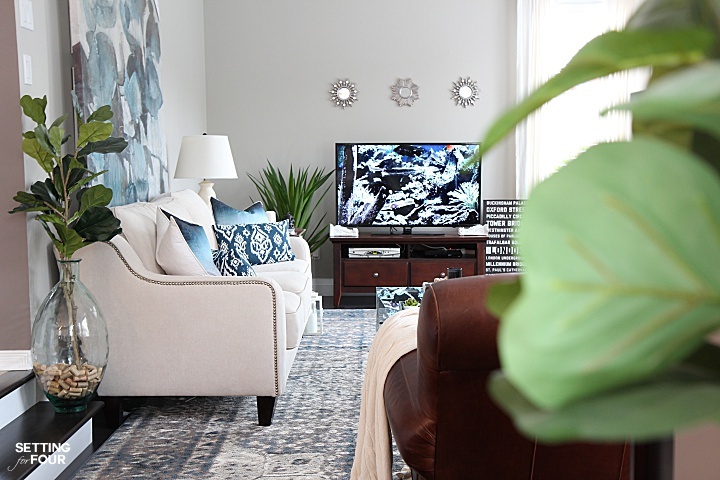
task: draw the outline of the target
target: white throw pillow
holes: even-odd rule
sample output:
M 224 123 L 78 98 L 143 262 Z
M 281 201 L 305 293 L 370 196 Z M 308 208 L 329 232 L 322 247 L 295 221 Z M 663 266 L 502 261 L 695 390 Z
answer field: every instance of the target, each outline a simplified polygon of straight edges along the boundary
M 189 213 L 181 204 L 179 200 L 171 198 L 166 198 L 151 202 L 138 202 L 121 206 L 112 207 L 113 214 L 121 221 L 122 235 L 126 238 L 148 270 L 157 273 L 164 273 L 156 261 L 157 240 L 156 231 L 156 217 L 158 205 L 180 218 L 189 218 Z

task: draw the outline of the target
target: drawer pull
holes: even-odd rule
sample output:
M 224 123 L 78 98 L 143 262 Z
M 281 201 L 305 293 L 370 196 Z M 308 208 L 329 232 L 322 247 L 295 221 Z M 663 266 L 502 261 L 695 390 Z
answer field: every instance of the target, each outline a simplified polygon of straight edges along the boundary
M 379 276 L 379 274 L 380 273 L 377 272 L 373 273 L 373 277 L 376 278 L 380 277 Z

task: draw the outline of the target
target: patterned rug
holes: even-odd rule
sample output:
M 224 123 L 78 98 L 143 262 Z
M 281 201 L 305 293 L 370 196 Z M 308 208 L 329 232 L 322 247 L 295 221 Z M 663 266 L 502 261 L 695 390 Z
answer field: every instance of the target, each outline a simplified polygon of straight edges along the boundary
M 348 479 L 352 465 L 360 406 L 362 384 L 369 348 L 375 334 L 375 310 L 324 310 L 324 335 L 304 337 L 288 380 L 286 392 L 278 399 L 273 424 L 268 427 L 258 427 L 255 397 L 153 398 L 137 409 L 76 474 L 75 480 L 127 478 L 165 480 L 210 478 L 215 479 L 246 479 L 301 480 Z M 396 452 L 394 469 L 397 473 L 403 466 Z

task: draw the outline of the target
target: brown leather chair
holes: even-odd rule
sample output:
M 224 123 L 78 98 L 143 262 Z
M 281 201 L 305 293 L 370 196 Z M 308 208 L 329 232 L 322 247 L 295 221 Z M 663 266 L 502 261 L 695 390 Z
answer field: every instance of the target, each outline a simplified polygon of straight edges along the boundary
M 496 339 L 498 321 L 485 307 L 486 290 L 489 284 L 505 276 L 474 276 L 434 283 L 424 294 L 419 316 L 417 349 L 401 357 L 389 372 L 384 388 L 384 399 L 392 435 L 405 462 L 413 471 L 413 478 L 429 480 L 472 479 L 511 480 L 602 480 L 631 479 L 631 444 L 586 444 L 544 445 L 524 437 L 517 432 L 508 416 L 495 405 L 486 392 L 487 376 L 499 367 Z M 636 469 L 636 478 L 650 478 Z

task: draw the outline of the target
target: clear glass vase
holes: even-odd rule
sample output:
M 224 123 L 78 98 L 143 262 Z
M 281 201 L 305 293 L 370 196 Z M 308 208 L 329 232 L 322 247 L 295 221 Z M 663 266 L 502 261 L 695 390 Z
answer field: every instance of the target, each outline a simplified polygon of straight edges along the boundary
M 32 327 L 32 353 L 35 376 L 44 393 L 59 414 L 86 410 L 89 401 L 94 395 L 103 376 L 107 362 L 109 350 L 107 325 L 95 300 L 79 279 L 79 260 L 59 260 L 58 264 L 60 279 L 45 299 L 39 310 Z

